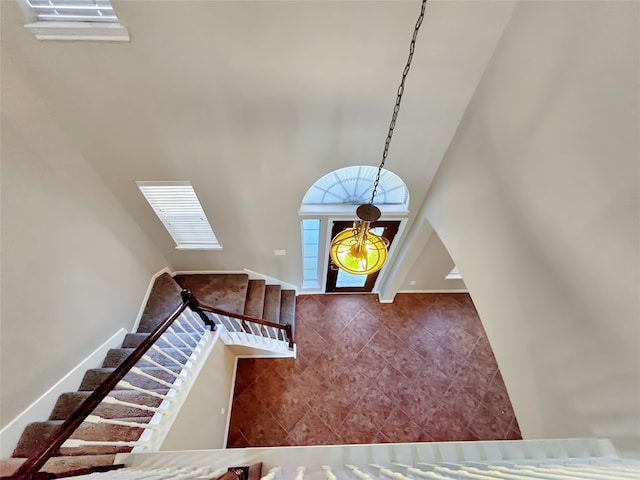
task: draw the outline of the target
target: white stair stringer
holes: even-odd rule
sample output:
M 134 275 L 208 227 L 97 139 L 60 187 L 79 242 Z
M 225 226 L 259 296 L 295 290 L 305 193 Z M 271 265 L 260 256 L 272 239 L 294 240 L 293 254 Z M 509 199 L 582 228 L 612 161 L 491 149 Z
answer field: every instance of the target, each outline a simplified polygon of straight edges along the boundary
M 225 345 L 244 348 L 251 352 L 253 356 L 259 357 L 263 356 L 268 357 L 279 357 L 296 358 L 296 348 L 290 349 L 288 341 L 278 338 L 277 332 L 264 332 L 259 329 L 253 328 L 254 333 L 250 333 L 237 326 L 238 320 L 223 315 L 215 314 L 217 327 L 220 332 L 220 338 Z
M 134 447 L 133 452 L 149 451 L 151 452 L 158 451 L 164 441 L 197 379 L 200 372 L 220 335 L 220 331 L 209 331 L 195 314 L 188 309 L 177 319 L 193 329 L 190 334 L 192 339 L 197 342 L 191 353 L 187 362 L 182 367 L 182 371 L 176 377 L 167 396 L 157 408 L 150 409 L 155 413 Z
M 460 479 L 501 479 L 522 480 L 531 479 L 562 480 L 620 480 L 640 478 L 640 460 L 619 458 L 609 441 L 593 439 L 563 439 L 559 440 L 539 440 L 460 442 L 284 447 L 270 447 L 130 454 L 119 454 L 115 463 L 123 463 L 128 466 L 122 473 L 147 471 L 162 472 L 207 469 L 211 472 L 225 471 L 229 467 L 263 462 L 263 478 L 270 474 L 274 479 L 295 479 L 360 478 L 383 479 L 392 478 L 403 479 L 432 478 L 437 480 Z

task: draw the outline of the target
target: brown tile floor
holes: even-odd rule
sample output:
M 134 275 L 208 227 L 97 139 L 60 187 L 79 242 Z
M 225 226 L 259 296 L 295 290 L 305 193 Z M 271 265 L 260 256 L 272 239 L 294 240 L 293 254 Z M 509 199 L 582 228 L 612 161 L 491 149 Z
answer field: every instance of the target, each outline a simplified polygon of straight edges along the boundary
M 228 443 L 230 447 L 395 442 L 509 439 L 520 439 L 521 435 L 503 382 L 490 346 L 470 297 L 465 294 L 399 294 L 393 304 L 379 304 L 375 295 L 307 295 L 297 297 L 296 328 L 298 359 L 239 359 Z

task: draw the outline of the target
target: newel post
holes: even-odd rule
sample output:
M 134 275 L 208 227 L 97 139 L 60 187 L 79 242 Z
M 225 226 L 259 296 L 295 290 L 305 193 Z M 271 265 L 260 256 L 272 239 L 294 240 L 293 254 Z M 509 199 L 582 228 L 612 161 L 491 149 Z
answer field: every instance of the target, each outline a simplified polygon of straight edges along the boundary
M 187 303 L 188 307 L 197 314 L 206 325 L 209 326 L 211 331 L 215 331 L 216 327 L 215 323 L 201 310 L 200 305 L 197 299 L 193 296 L 189 290 L 184 289 L 180 292 L 184 303 Z

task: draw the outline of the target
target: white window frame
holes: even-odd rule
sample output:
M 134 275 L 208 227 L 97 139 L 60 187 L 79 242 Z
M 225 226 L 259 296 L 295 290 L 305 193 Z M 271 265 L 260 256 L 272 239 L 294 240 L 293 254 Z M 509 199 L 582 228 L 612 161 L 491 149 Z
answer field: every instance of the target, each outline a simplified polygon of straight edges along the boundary
M 446 280 L 461 280 L 463 279 L 461 274 L 459 271 L 457 266 L 454 266 L 452 269 L 445 277 Z
M 211 225 L 192 185 L 189 181 L 137 181 L 135 182 L 143 196 L 176 244 L 176 249 L 181 250 L 220 250 L 223 248 Z M 172 217 L 171 213 L 162 215 L 161 210 L 161 205 L 154 204 L 143 190 L 150 187 L 190 187 L 194 196 L 187 199 L 192 206 L 196 201 L 200 209 L 192 209 L 184 214 L 193 218 L 198 216 L 197 229 L 202 229 L 204 221 L 209 228 L 211 235 L 208 241 L 202 242 L 194 240 L 190 241 L 181 237 L 181 233 L 185 228 L 189 229 L 190 225 L 180 224 L 181 218 Z M 184 210 L 178 202 L 177 206 L 173 204 L 169 207 L 173 209 Z M 202 230 L 197 230 L 199 238 L 202 234 Z M 184 196 L 180 199 L 184 207 Z M 178 225 L 173 225 L 169 222 L 173 221 Z
M 96 41 L 130 41 L 128 29 L 119 22 L 99 22 L 77 21 L 68 22 L 56 21 L 39 21 L 35 12 L 27 0 L 18 0 L 18 3 L 25 15 L 28 23 L 24 26 L 39 40 L 67 40 L 75 41 L 79 40 Z

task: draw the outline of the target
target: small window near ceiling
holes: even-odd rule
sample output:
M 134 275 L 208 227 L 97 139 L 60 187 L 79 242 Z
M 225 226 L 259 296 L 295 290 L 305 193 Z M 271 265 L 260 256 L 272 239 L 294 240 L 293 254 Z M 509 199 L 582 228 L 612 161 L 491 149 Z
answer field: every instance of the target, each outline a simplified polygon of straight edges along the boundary
M 303 266 L 303 288 L 319 288 L 318 268 L 319 259 L 320 219 L 302 219 L 302 226 Z
M 459 271 L 457 267 L 458 266 L 454 266 L 452 270 L 445 276 L 445 279 L 449 280 L 456 279 L 462 279 L 462 276 Z
M 200 202 L 190 182 L 184 181 L 153 182 L 148 181 L 137 181 L 136 183 L 144 196 L 175 242 L 177 249 L 203 250 L 208 249 L 223 249 L 214 233 Z
M 110 0 L 18 0 L 29 22 L 26 26 L 39 40 L 90 40 L 129 41 L 129 36 L 127 29 L 121 25 Z

